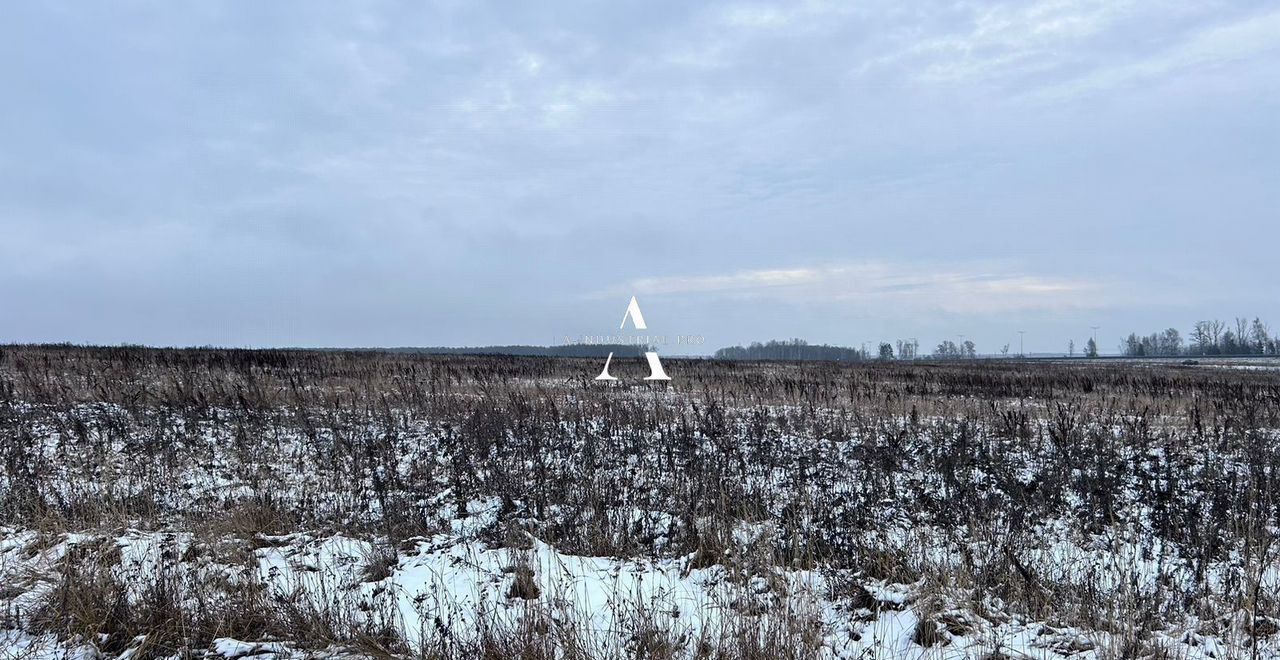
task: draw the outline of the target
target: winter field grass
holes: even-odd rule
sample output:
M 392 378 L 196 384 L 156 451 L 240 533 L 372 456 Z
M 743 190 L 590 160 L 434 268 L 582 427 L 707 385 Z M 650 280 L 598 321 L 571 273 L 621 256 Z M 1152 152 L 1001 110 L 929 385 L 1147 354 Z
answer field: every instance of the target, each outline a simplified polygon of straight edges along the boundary
M 369 657 L 573 659 L 632 658 L 1280 658 L 1280 371 L 1169 364 L 1011 362 L 779 364 L 665 360 L 672 384 L 644 384 L 641 364 L 614 364 L 620 384 L 595 383 L 596 361 L 361 353 L 8 346 L 0 355 L 0 657 Z

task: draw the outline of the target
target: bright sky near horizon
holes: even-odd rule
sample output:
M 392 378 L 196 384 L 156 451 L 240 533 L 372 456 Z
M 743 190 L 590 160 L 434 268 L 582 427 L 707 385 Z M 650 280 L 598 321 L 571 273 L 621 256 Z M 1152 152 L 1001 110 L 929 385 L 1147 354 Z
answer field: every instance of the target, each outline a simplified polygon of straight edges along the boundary
M 1027 351 L 1061 351 L 1097 326 L 1104 352 L 1130 331 L 1148 332 L 1209 317 L 1260 316 L 1280 328 L 1276 259 L 1280 225 L 1280 6 L 1264 2 L 1151 2 L 1044 0 L 1010 2 L 588 3 L 314 3 L 291 0 L 265 3 L 70 2 L 10 3 L 0 13 L 0 340 L 252 346 L 377 346 L 551 343 L 564 336 L 612 332 L 631 295 L 638 296 L 651 332 L 705 335 L 708 348 L 785 336 L 845 345 L 917 336 L 926 349 L 961 334 L 991 353 L 1025 329 Z

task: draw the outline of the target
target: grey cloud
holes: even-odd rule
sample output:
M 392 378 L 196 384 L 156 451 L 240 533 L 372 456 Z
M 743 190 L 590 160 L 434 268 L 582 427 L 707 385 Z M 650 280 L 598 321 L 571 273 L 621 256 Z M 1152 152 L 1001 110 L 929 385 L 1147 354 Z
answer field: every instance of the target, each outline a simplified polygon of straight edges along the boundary
M 905 280 L 838 297 L 839 275 L 802 287 L 777 287 L 757 314 L 793 318 L 795 327 L 749 316 L 702 290 L 666 291 L 656 311 L 714 337 L 740 342 L 780 332 L 839 342 L 852 325 L 888 335 L 948 331 L 953 324 L 990 345 L 1013 323 L 1036 322 L 1063 335 L 1102 317 L 1152 327 L 1207 314 L 1280 314 L 1263 287 L 1277 204 L 1277 52 L 1267 39 L 1276 15 L 1265 3 L 1161 4 L 1042 0 L 1031 3 L 562 3 L 502 6 L 466 3 L 227 4 L 15 5 L 0 24 L 0 234 L 0 277 L 10 284 L 0 300 L 0 339 L 338 345 L 521 342 L 592 331 L 616 314 L 611 300 L 582 295 L 663 283 L 874 263 Z M 998 304 L 943 305 L 949 278 L 973 277 Z M 915 295 L 915 306 L 863 302 Z

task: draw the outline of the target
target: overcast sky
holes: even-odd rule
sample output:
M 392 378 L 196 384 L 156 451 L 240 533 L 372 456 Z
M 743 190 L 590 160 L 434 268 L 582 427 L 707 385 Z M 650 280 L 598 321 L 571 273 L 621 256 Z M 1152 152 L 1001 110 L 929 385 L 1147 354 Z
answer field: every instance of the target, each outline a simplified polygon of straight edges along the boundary
M 645 1 L 608 3 L 16 2 L 0 11 L 0 341 L 311 346 L 547 344 L 565 336 L 614 332 L 631 295 L 637 295 L 652 333 L 705 335 L 708 348 L 780 336 L 843 344 L 917 336 L 926 347 L 963 334 L 991 353 L 1026 329 L 1027 351 L 1060 350 L 1096 325 L 1104 352 L 1131 330 L 1187 329 L 1199 317 L 1261 316 L 1280 328 L 1280 6 L 1263 2 L 1145 3 L 1108 1 L 720 4 Z

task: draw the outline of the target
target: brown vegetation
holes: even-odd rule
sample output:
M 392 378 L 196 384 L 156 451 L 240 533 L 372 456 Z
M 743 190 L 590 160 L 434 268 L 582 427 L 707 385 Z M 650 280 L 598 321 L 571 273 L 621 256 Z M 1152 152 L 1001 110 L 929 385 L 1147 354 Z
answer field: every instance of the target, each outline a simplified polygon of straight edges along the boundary
M 1280 505 L 1280 379 L 1275 372 L 1107 363 L 763 363 L 668 361 L 671 385 L 642 384 L 643 364 L 615 366 L 621 385 L 592 382 L 599 365 L 589 360 L 332 352 L 0 347 L 0 525 L 51 533 L 132 528 L 193 531 L 210 548 L 243 542 L 250 547 L 289 532 L 337 532 L 379 540 L 381 550 L 366 560 L 369 580 L 385 578 L 402 543 L 443 531 L 479 498 L 494 498 L 501 511 L 483 535 L 489 542 L 519 549 L 535 538 L 571 554 L 616 557 L 688 557 L 691 569 L 721 564 L 745 577 L 780 569 L 816 569 L 830 574 L 854 612 L 882 608 L 861 585 L 868 581 L 911 584 L 981 614 L 1022 616 L 1111 632 L 1131 649 L 1148 648 L 1151 633 L 1194 619 L 1216 634 L 1274 635 L 1280 602 L 1262 586 L 1276 560 Z M 453 653 L 405 646 L 389 620 L 373 627 L 255 597 L 201 597 L 206 609 L 194 611 L 180 581 L 132 598 L 109 575 L 110 556 L 66 563 L 61 583 L 19 624 L 65 635 L 106 636 L 116 648 L 145 633 L 158 653 L 207 644 L 213 635 L 265 631 L 276 638 L 348 645 L 376 655 Z M 1068 539 L 1130 561 L 1116 570 L 1137 585 L 1153 569 L 1160 577 L 1147 587 L 1103 583 L 1054 563 L 1053 542 Z M 793 626 L 773 639 L 764 631 L 705 649 L 704 657 L 802 657 L 813 650 Z M 496 630 L 475 657 L 550 657 L 553 648 L 534 617 L 526 629 Z M 962 618 L 939 616 L 936 602 L 914 632 L 919 646 L 940 645 L 970 629 Z M 698 640 L 673 641 L 639 624 L 633 644 L 647 658 L 700 649 Z M 515 567 L 511 595 L 535 603 L 541 594 L 527 567 Z M 739 537 L 744 526 L 766 530 L 748 542 Z

